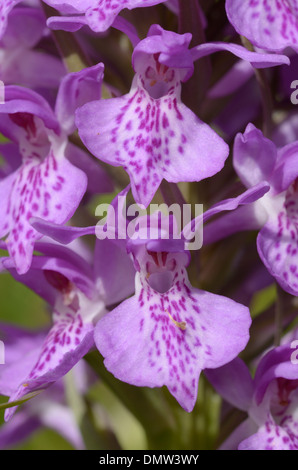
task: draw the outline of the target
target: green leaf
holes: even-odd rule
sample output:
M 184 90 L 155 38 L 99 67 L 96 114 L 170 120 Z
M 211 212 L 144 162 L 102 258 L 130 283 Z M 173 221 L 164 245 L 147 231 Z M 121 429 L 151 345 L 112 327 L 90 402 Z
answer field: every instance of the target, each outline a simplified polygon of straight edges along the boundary
M 14 406 L 18 406 L 26 402 L 31 399 L 40 394 L 43 390 L 39 390 L 34 392 L 29 393 L 21 398 L 21 399 L 11 402 L 5 402 L 7 403 L 0 404 L 0 410 L 3 410 L 14 407 Z
M 256 292 L 253 297 L 251 302 L 250 309 L 252 317 L 253 318 L 254 318 L 264 311 L 266 310 L 272 306 L 276 300 L 276 288 L 274 282 L 273 284 L 263 289 Z

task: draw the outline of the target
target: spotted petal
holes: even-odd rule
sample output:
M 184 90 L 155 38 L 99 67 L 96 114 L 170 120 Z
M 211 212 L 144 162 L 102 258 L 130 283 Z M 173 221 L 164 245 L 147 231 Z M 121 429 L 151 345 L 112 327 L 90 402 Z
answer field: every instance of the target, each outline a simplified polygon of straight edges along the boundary
M 104 32 L 118 20 L 117 15 L 124 9 L 133 9 L 139 7 L 147 7 L 165 2 L 167 0 L 77 0 L 73 1 L 59 0 L 44 0 L 50 5 L 57 9 L 62 13 L 73 15 L 75 16 L 55 17 L 51 17 L 48 21 L 48 26 L 54 29 L 62 29 L 74 32 L 81 28 L 84 24 L 88 24 L 91 29 L 96 32 Z
M 157 99 L 152 98 L 141 84 L 140 79 L 136 76 L 130 93 L 122 97 L 88 103 L 76 112 L 76 122 L 80 136 L 87 147 L 96 157 L 112 165 L 124 167 L 130 175 L 134 197 L 137 202 L 148 206 L 164 177 L 169 182 L 190 181 L 199 181 L 220 171 L 229 153 L 228 147 L 220 137 L 207 125 L 201 122 L 180 100 L 180 83 L 171 89 L 168 94 Z
M 76 14 L 84 12 L 87 9 L 93 7 L 99 1 L 97 0 L 45 0 L 45 2 L 62 13 L 65 14 Z
M 293 295 L 298 295 L 298 238 L 297 225 L 288 216 L 286 209 L 279 212 L 277 217 L 270 218 L 259 234 L 257 240 L 258 251 L 261 258 L 271 275 L 274 276 L 279 283 L 285 290 Z M 297 200 L 295 204 L 297 205 Z
M 1 226 L 1 236 L 8 234 L 7 245 L 10 254 L 14 260 L 18 273 L 23 274 L 28 270 L 31 262 L 34 244 L 41 236 L 30 224 L 30 220 L 33 216 L 42 218 L 49 221 L 62 224 L 72 216 L 80 201 L 86 189 L 86 177 L 84 173 L 72 165 L 64 158 L 63 145 L 54 152 L 53 148 L 43 162 L 38 159 L 29 159 L 14 173 L 0 182 L 0 192 L 3 196 L 4 205 Z
M 166 0 L 109 0 L 101 1 L 103 0 L 98 0 L 92 3 L 95 4 L 93 8 L 88 9 L 86 13 L 86 19 L 91 29 L 97 32 L 105 31 L 110 27 L 121 10 L 125 8 L 130 9 L 130 10 L 139 7 L 147 7 L 161 3 L 162 3 Z
M 238 33 L 248 38 L 255 45 L 265 49 L 271 50 L 280 51 L 289 46 L 298 51 L 298 0 L 270 0 L 270 2 L 266 0 L 226 0 L 226 9 L 229 20 L 236 29 Z
M 95 330 L 95 344 L 104 357 L 107 369 L 119 379 L 138 386 L 159 387 L 166 385 L 172 394 L 186 411 L 191 411 L 196 403 L 199 376 L 202 369 L 218 367 L 232 360 L 245 346 L 248 340 L 248 331 L 250 320 L 248 309 L 226 298 L 190 288 L 185 273 L 182 269 L 173 287 L 163 294 L 150 287 L 147 281 L 137 291 L 136 295 L 125 301 L 99 321 Z
M 83 322 L 81 315 L 72 311 L 71 305 L 64 313 L 55 312 L 54 324 L 47 336 L 41 348 L 37 361 L 27 376 L 24 378 L 10 398 L 10 401 L 14 401 L 20 398 L 26 394 L 35 390 L 46 388 L 67 373 L 89 350 L 92 346 L 93 342 L 93 325 L 89 322 Z M 8 420 L 14 413 L 15 407 L 6 410 L 5 419 Z
M 18 386 L 21 381 L 23 381 L 34 365 L 37 359 L 39 350 L 45 338 L 44 332 L 40 331 L 33 332 L 1 323 L 0 326 L 0 339 L 5 343 L 5 364 L 0 366 L 0 395 L 10 396 Z
M 293 450 L 298 449 L 294 445 L 287 432 L 281 427 L 269 421 L 265 425 L 261 427 L 257 433 L 253 435 L 241 442 L 238 448 L 240 450 Z

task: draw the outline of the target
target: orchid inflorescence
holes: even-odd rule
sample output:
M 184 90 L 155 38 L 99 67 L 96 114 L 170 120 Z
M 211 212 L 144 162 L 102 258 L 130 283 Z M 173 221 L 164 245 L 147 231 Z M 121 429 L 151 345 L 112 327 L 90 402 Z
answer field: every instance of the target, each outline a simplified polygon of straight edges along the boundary
M 167 449 L 298 450 L 298 332 L 297 328 L 298 266 L 298 125 L 293 90 L 298 79 L 298 0 L 75 0 L 0 0 L 0 76 L 3 99 L 0 103 L 0 217 L 1 279 L 11 279 L 11 289 L 17 293 L 21 283 L 42 300 L 49 321 L 28 330 L 22 310 L 18 312 L 19 323 L 0 320 L 0 394 L 8 399 L 0 432 L 0 448 L 14 447 L 42 426 L 52 428 L 77 449 L 92 449 L 96 440 L 100 449 L 134 448 L 135 443 L 121 438 L 121 417 L 111 418 L 112 411 L 105 405 L 106 388 L 116 402 L 133 414 L 144 434 L 144 448 Z M 86 420 L 93 437 L 90 444 L 84 432 Z M 203 427 L 194 424 L 206 416 Z

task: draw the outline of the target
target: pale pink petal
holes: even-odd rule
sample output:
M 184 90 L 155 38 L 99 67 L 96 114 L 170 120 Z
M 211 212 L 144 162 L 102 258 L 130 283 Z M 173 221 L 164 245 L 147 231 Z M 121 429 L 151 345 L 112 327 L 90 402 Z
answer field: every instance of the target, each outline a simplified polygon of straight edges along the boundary
M 255 45 L 268 50 L 281 51 L 289 45 L 298 51 L 298 0 L 226 0 L 226 6 L 227 14 L 230 22 L 233 24 L 238 33 L 246 37 Z

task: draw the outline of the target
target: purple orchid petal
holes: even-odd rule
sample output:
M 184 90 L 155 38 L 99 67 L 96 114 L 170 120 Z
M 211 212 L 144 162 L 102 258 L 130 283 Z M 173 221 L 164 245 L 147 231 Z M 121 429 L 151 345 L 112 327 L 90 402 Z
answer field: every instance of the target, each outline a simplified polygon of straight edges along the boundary
M 44 123 L 47 129 L 51 129 L 58 134 L 60 133 L 60 128 L 57 120 L 50 106 L 46 100 L 35 92 L 26 88 L 10 85 L 5 87 L 5 103 L 1 104 L 0 109 L 0 114 L 7 114 L 24 113 L 31 114 L 41 119 Z M 7 135 L 3 129 L 2 117 L 1 115 L 0 126 L 0 131 L 10 139 L 10 135 Z M 10 119 L 8 127 L 15 128 L 20 127 Z
M 0 181 L 0 197 L 4 214 L 7 214 L 9 210 L 10 202 L 10 195 L 11 189 L 15 179 L 15 174 L 12 174 Z M 5 217 L 1 217 L 0 222 L 0 238 L 3 238 L 7 233 L 7 222 Z
M 0 324 L 0 339 L 5 343 L 5 364 L 0 366 L 0 393 L 6 396 L 10 396 L 19 385 L 26 377 L 37 360 L 39 348 L 40 348 L 44 340 L 45 336 L 45 332 L 39 332 L 27 331 L 10 325 Z
M 257 239 L 257 246 L 260 257 L 270 273 L 279 283 L 285 290 L 293 295 L 298 295 L 298 235 L 297 231 L 298 209 L 297 185 L 294 183 L 287 192 L 286 198 L 283 209 L 279 211 L 276 216 L 272 215 L 260 232 Z
M 270 350 L 261 360 L 257 369 L 254 381 L 254 400 L 250 409 L 250 414 L 261 426 L 257 435 L 253 436 L 251 442 L 246 443 L 240 445 L 245 445 L 260 446 L 256 448 L 267 448 L 268 444 L 275 449 L 289 449 L 293 450 L 298 448 L 297 416 L 298 392 L 298 371 L 297 366 L 292 360 L 292 355 L 293 349 L 288 344 Z
M 98 158 L 115 166 L 123 166 L 130 176 L 132 184 L 132 190 L 136 201 L 148 206 L 164 177 L 169 182 L 196 181 L 212 176 L 221 170 L 228 155 L 228 147 L 220 137 L 207 125 L 201 122 L 181 101 L 181 81 L 187 80 L 193 72 L 193 60 L 188 49 L 191 38 L 189 33 L 181 35 L 165 30 L 158 25 L 152 25 L 148 33 L 148 37 L 138 43 L 133 54 L 133 64 L 136 74 L 129 94 L 120 98 L 88 103 L 76 111 L 76 122 L 80 136 L 87 148 Z
M 2 263 L 7 270 L 9 270 L 13 277 L 18 281 L 26 285 L 41 297 L 45 299 L 50 305 L 54 306 L 59 295 L 67 293 L 74 285 L 81 290 L 87 297 L 91 299 L 95 292 L 95 286 L 93 280 L 94 276 L 92 267 L 85 259 L 85 252 L 82 256 L 67 247 L 52 243 L 37 242 L 35 247 L 37 251 L 45 256 L 34 257 L 32 262 L 31 269 L 25 274 L 19 275 L 15 269 L 15 264 L 11 258 L 4 259 Z
M 243 183 L 246 187 L 250 187 L 259 183 L 262 181 L 268 181 L 270 182 L 277 159 L 277 151 L 276 147 L 272 141 L 264 137 L 261 131 L 252 124 L 248 124 L 244 133 L 236 135 L 234 146 L 234 157 L 233 161 L 235 170 Z
M 83 106 L 87 102 L 100 99 L 101 95 L 101 88 L 103 77 L 104 65 L 100 63 L 94 66 L 84 69 L 78 72 L 67 74 L 62 81 L 60 85 L 56 102 L 55 113 L 60 123 L 61 127 L 67 134 L 71 134 L 75 129 L 74 115 L 76 108 Z
M 275 348 L 265 354 L 258 364 L 254 379 L 252 382 L 249 371 L 245 364 L 238 358 L 220 369 L 211 371 L 207 370 L 206 374 L 215 388 L 226 400 L 239 408 L 248 411 L 248 419 L 239 426 L 233 432 L 221 446 L 220 449 L 259 450 L 293 450 L 298 448 L 297 418 L 298 390 L 298 372 L 297 365 L 291 360 L 293 351 L 289 344 Z
M 70 262 L 64 259 L 44 256 L 33 257 L 30 269 L 26 274 L 19 275 L 14 270 L 14 265 L 13 261 L 9 259 L 3 262 L 4 267 L 9 270 L 15 279 L 28 286 L 51 304 L 54 305 L 57 299 L 57 295 L 67 291 L 73 284 L 84 293 L 87 297 L 92 298 L 94 291 L 94 285 L 93 280 L 89 273 L 84 272 L 84 260 L 80 260 L 77 266 Z M 63 277 L 61 281 L 57 273 L 60 273 Z
M 135 296 L 125 301 L 99 321 L 95 329 L 95 344 L 105 358 L 104 362 L 108 370 L 121 380 L 138 386 L 159 387 L 165 385 L 185 410 L 191 411 L 196 401 L 199 375 L 202 369 L 218 367 L 231 360 L 244 348 L 248 340 L 248 329 L 251 322 L 248 309 L 228 299 L 191 288 L 187 280 L 185 269 L 174 268 L 178 255 L 155 254 L 144 264 L 150 273 L 149 277 L 142 272 Z M 158 292 L 151 287 L 150 280 L 151 276 L 158 273 L 153 272 L 149 265 L 160 267 L 160 262 L 174 271 L 163 272 L 168 280 L 169 289 L 164 293 Z M 159 279 L 159 289 L 161 284 Z
M 240 443 L 238 450 L 295 450 L 295 448 L 290 440 L 287 432 L 283 428 L 272 423 L 268 422 L 266 425 L 262 426 L 257 433 L 249 437 Z
M 45 3 L 49 4 L 52 7 L 56 9 L 60 12 L 64 14 L 76 14 L 81 13 L 94 6 L 98 0 L 45 0 Z
M 261 182 L 254 186 L 238 196 L 237 197 L 224 200 L 216 204 L 206 211 L 203 215 L 204 222 L 206 221 L 211 217 L 216 214 L 220 211 L 225 210 L 231 210 L 235 209 L 240 205 L 246 204 L 250 204 L 256 201 L 265 195 L 269 190 L 269 184 L 266 182 Z
M 120 98 L 88 103 L 76 112 L 76 122 L 80 136 L 87 148 L 96 156 L 107 163 L 117 166 L 123 166 L 131 177 L 133 194 L 136 201 L 148 206 L 160 184 L 163 178 L 171 182 L 186 181 L 197 181 L 215 174 L 222 168 L 228 155 L 228 147 L 218 135 L 208 126 L 200 121 L 180 100 L 180 86 L 177 82 L 177 91 L 173 90 L 163 97 L 156 99 L 152 98 L 139 81 L 135 80 L 130 93 Z
M 11 66 L 6 69 L 1 77 L 5 83 L 19 83 L 23 86 L 26 86 L 34 88 L 57 88 L 61 79 L 65 74 L 66 70 L 61 60 L 49 54 L 33 51 L 25 51 L 21 50 L 19 59 L 18 60 L 18 68 L 15 63 L 10 64 Z
M 43 254 L 48 257 L 53 257 L 72 265 L 75 270 L 84 276 L 86 276 L 92 280 L 93 275 L 93 271 L 91 266 L 92 258 L 92 254 L 85 245 L 79 244 L 73 244 L 69 247 L 64 246 L 60 244 L 49 242 L 42 241 L 36 243 L 36 251 Z M 61 271 L 62 275 L 64 273 Z M 63 266 L 63 263 L 60 264 Z
M 85 192 L 87 183 L 85 174 L 67 161 L 63 156 L 63 146 L 54 152 L 50 152 L 43 162 L 32 159 L 23 164 L 21 168 L 12 175 L 0 182 L 0 192 L 7 190 L 9 195 L 5 197 L 7 201 L 3 226 L 2 237 L 8 233 L 7 246 L 10 253 L 15 262 L 19 275 L 24 273 L 30 268 L 34 244 L 41 236 L 30 224 L 30 219 L 37 216 L 61 224 L 71 217 L 82 198 Z
M 85 449 L 81 434 L 72 411 L 65 403 L 64 387 L 61 379 L 47 390 L 32 400 L 23 405 L 22 409 L 17 413 L 14 419 L 3 425 L 0 430 L 0 449 L 5 449 L 14 445 L 20 444 L 20 442 L 27 438 L 35 431 L 43 426 L 55 430 L 71 443 L 75 449 Z M 73 370 L 76 378 L 77 372 L 76 365 Z
M 30 392 L 37 390 L 46 388 L 66 374 L 90 349 L 93 344 L 93 327 L 92 323 L 84 322 L 81 316 L 73 312 L 70 307 L 62 314 L 55 312 L 54 324 L 47 336 L 39 352 L 37 361 L 29 373 L 22 381 L 14 392 L 10 397 L 10 402 L 18 399 Z M 5 415 L 5 420 L 8 421 L 14 413 L 17 408 L 13 407 L 6 410 Z
M 15 83 L 34 88 L 57 88 L 62 78 L 66 72 L 65 66 L 63 64 L 59 59 L 49 54 L 35 51 L 25 50 L 19 50 L 19 58 L 15 57 L 18 63 L 18 68 L 15 62 L 8 63 L 9 65 L 5 69 L 1 75 L 2 80 L 6 83 Z
M 16 281 L 20 282 L 28 287 L 32 290 L 47 302 L 51 305 L 54 306 L 56 302 L 58 293 L 56 289 L 46 280 L 45 276 L 41 275 L 40 270 L 31 269 L 25 274 L 19 275 L 16 270 L 14 262 L 11 258 L 7 258 L 1 261 L 4 268 L 9 271 Z
M 119 13 L 124 9 L 128 9 L 130 10 L 139 7 L 149 7 L 163 2 L 166 0 L 105 0 L 103 3 L 102 0 L 77 0 L 73 1 L 59 0 L 46 0 L 46 3 L 57 9 L 62 13 L 70 15 L 84 13 L 86 18 L 79 16 L 73 16 L 59 20 L 56 16 L 47 23 L 51 27 L 65 29 L 73 32 L 78 30 L 81 26 L 83 22 L 89 25 L 92 30 L 96 32 L 104 32 L 113 24 Z
M 261 228 L 260 220 L 256 213 L 255 208 L 253 204 L 246 204 L 226 214 L 224 214 L 220 217 L 204 226 L 203 239 L 204 245 L 214 243 L 238 232 L 249 230 L 256 230 Z
M 269 2 L 265 0 L 256 1 L 246 0 L 226 0 L 226 9 L 229 20 L 236 29 L 238 33 L 248 38 L 254 44 L 262 48 L 270 50 L 281 51 L 289 46 L 298 51 L 298 5 L 296 0 L 289 0 L 285 1 L 273 0 Z
M 239 409 L 247 411 L 252 400 L 253 394 L 253 381 L 250 373 L 246 365 L 240 358 L 236 358 L 231 362 L 223 367 L 212 370 L 205 370 L 205 374 L 218 393 L 227 401 Z
M 60 59 L 52 55 L 34 50 L 30 50 L 46 35 L 46 28 L 45 17 L 41 9 L 29 8 L 15 8 L 10 14 L 7 28 L 5 34 L 0 42 L 2 61 L 1 59 L 0 78 L 6 85 L 16 83 L 33 88 L 39 87 L 44 88 L 57 88 L 61 79 L 66 72 L 65 67 Z
M 147 69 L 150 64 L 149 57 L 153 55 L 158 57 L 158 63 L 178 70 L 180 80 L 184 82 L 192 76 L 194 68 L 193 60 L 191 52 L 188 48 L 190 44 L 192 36 L 190 33 L 180 34 L 165 30 L 159 24 L 153 24 L 149 29 L 147 37 L 138 43 L 134 50 L 132 57 L 132 62 L 135 72 L 140 73 Z M 159 74 L 165 72 L 166 76 L 164 78 L 169 79 L 171 74 L 167 73 L 167 69 L 158 68 L 156 77 L 150 77 L 151 79 L 155 78 L 159 79 Z M 150 69 L 151 75 L 153 73 Z
M 297 200 L 297 188 L 296 181 L 298 174 L 298 148 L 297 141 L 278 150 L 273 142 L 265 138 L 262 133 L 251 124 L 249 124 L 244 134 L 238 134 L 235 140 L 234 151 L 234 166 L 236 171 L 245 185 L 250 186 L 263 180 L 269 180 L 271 187 L 269 195 L 254 206 L 255 222 L 263 227 L 258 236 L 257 241 L 258 252 L 269 272 L 287 292 L 297 295 L 298 290 L 297 255 L 297 219 L 298 215 Z M 238 214 L 227 219 L 220 222 L 218 227 L 210 226 L 209 230 L 212 241 L 212 231 L 222 225 L 226 234 L 233 233 L 231 225 Z
M 62 30 L 71 32 L 75 32 L 79 30 L 84 26 L 88 24 L 85 16 L 73 16 L 63 17 L 59 16 L 55 17 L 54 16 L 47 19 L 47 25 L 50 29 L 55 30 Z M 117 29 L 125 34 L 130 40 L 134 48 L 138 44 L 140 40 L 137 32 L 134 26 L 122 17 L 117 16 L 111 25 L 112 27 Z
M 86 11 L 86 20 L 88 24 L 92 30 L 98 32 L 102 32 L 106 30 L 111 26 L 119 12 L 125 8 L 130 10 L 139 7 L 147 7 L 155 5 L 164 2 L 165 0 L 109 0 L 104 3 L 99 0 L 93 1 L 94 7 L 90 8 Z
M 227 43 L 215 42 L 213 43 L 209 43 L 203 44 L 196 46 L 191 50 L 192 56 L 194 61 L 219 51 L 226 51 L 230 52 L 236 56 L 251 63 L 252 66 L 256 68 L 264 68 L 276 66 L 283 64 L 287 64 L 290 65 L 290 60 L 286 55 L 252 52 L 241 46 L 233 43 Z
M 285 379 L 291 381 L 297 381 L 298 377 L 297 365 L 292 363 L 291 356 L 294 350 L 288 345 L 284 345 L 270 351 L 263 357 L 258 366 L 254 380 L 255 384 L 255 400 L 258 406 L 260 405 L 264 399 L 265 394 L 271 382 L 279 378 Z
M 33 217 L 30 220 L 32 227 L 41 234 L 45 235 L 60 243 L 67 245 L 79 237 L 95 233 L 96 228 L 95 226 L 85 227 L 80 227 L 64 226 L 49 222 L 48 222 L 43 219 Z

